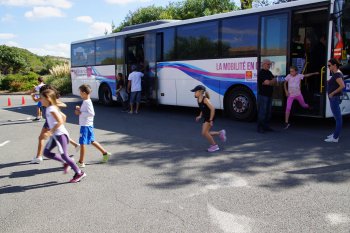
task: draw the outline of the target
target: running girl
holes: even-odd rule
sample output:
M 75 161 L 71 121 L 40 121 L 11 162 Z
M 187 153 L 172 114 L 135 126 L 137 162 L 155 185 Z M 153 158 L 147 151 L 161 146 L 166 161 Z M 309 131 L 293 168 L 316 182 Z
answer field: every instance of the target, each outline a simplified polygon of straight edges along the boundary
M 200 114 L 196 117 L 196 121 L 199 121 L 203 117 L 202 134 L 209 142 L 211 146 L 206 150 L 209 152 L 214 152 L 219 150 L 220 148 L 219 147 L 216 143 L 213 137 L 214 136 L 219 136 L 222 141 L 225 142 L 226 140 L 226 132 L 223 128 L 221 131 L 210 131 L 211 127 L 212 128 L 215 116 L 215 109 L 213 105 L 211 103 L 209 99 L 210 97 L 204 86 L 200 85 L 199 85 L 190 91 L 194 92 L 194 97 L 197 98 L 198 105 L 200 110 Z
M 318 72 L 302 75 L 304 74 L 298 74 L 297 71 L 298 73 L 297 67 L 293 66 L 290 67 L 290 72 L 285 79 L 284 86 L 285 93 L 288 98 L 287 99 L 287 103 L 285 115 L 285 125 L 284 129 L 288 129 L 290 126 L 289 120 L 291 108 L 294 100 L 297 100 L 302 107 L 305 108 L 310 108 L 310 106 L 309 105 L 305 103 L 304 99 L 301 93 L 300 85 L 300 81 L 310 76 L 319 74 Z M 288 84 L 288 89 L 287 86 L 287 82 Z
M 64 173 L 66 174 L 71 167 L 75 171 L 75 175 L 73 177 L 70 181 L 70 183 L 77 183 L 86 176 L 86 173 L 80 170 L 72 158 L 70 158 L 67 152 L 67 146 L 69 142 L 69 136 L 68 132 L 63 124 L 64 121 L 63 116 L 59 110 L 55 91 L 48 89 L 41 93 L 41 99 L 42 103 L 46 108 L 46 117 L 48 125 L 50 130 L 44 133 L 44 139 L 50 138 L 45 148 L 44 152 L 44 156 L 58 161 L 64 163 Z M 54 153 L 50 151 L 57 146 L 60 153 L 60 155 Z

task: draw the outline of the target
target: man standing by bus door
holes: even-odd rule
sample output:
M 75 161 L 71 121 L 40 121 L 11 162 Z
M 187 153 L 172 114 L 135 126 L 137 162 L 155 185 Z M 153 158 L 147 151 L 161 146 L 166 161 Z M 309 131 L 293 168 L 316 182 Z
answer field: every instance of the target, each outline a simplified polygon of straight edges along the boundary
M 257 100 L 258 112 L 257 133 L 263 133 L 267 131 L 273 131 L 273 129 L 269 126 L 269 122 L 271 117 L 272 99 L 273 91 L 273 86 L 276 82 L 276 77 L 275 79 L 270 69 L 271 65 L 271 61 L 265 58 L 262 62 L 262 68 L 258 74 L 258 93 Z
M 141 97 L 141 91 L 142 89 L 141 84 L 141 80 L 144 75 L 143 73 L 137 71 L 137 67 L 136 65 L 132 65 L 131 68 L 132 73 L 129 74 L 128 79 L 128 90 L 130 94 L 130 109 L 129 114 L 134 114 L 132 113 L 138 114 L 139 112 L 139 108 Z M 134 106 L 136 102 L 136 108 L 134 113 Z

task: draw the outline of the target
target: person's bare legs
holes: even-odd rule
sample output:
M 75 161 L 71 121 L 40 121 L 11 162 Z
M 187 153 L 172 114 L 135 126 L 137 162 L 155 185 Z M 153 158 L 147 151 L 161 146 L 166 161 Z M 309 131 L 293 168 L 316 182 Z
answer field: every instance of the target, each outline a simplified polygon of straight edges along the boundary
M 136 103 L 136 111 L 134 112 L 138 113 L 139 111 L 139 109 L 140 103 Z
M 85 150 L 86 146 L 84 144 L 80 144 L 80 155 L 79 162 L 80 164 L 84 163 L 85 154 Z
M 216 143 L 214 139 L 210 133 L 209 132 L 210 128 L 211 130 L 211 126 L 209 122 L 205 122 L 204 124 L 203 122 L 202 129 L 202 135 L 208 140 L 211 145 L 216 145 Z M 215 135 L 215 132 L 211 132 L 214 133 Z
M 44 134 L 50 130 L 47 128 L 42 128 L 41 132 L 38 138 L 38 144 L 36 158 L 38 158 L 42 157 L 43 153 L 44 142 L 45 142 Z
M 133 105 L 134 104 L 130 103 L 130 113 L 133 113 Z
M 95 141 L 91 143 L 94 147 L 98 149 L 102 154 L 106 154 L 108 152 L 96 141 Z

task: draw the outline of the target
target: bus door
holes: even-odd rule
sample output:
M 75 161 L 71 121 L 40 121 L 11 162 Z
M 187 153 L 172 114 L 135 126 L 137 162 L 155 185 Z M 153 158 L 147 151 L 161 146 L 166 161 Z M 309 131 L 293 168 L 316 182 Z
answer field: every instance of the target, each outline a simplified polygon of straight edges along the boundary
M 301 89 L 306 103 L 307 103 L 313 108 L 309 109 L 303 109 L 296 103 L 293 104 L 292 111 L 296 114 L 314 116 L 324 116 L 325 98 L 326 67 L 327 63 L 328 13 L 328 7 L 321 7 L 319 8 L 305 9 L 293 12 L 291 23 L 291 30 L 290 57 L 289 64 L 297 67 L 299 73 L 303 74 L 316 73 L 320 74 L 310 76 L 304 79 L 301 83 Z
M 277 14 L 264 16 L 261 19 L 261 27 L 260 56 L 260 61 L 263 61 L 264 59 L 268 59 L 272 62 L 271 71 L 275 76 L 282 77 L 286 77 L 287 66 L 288 44 L 288 31 L 289 13 L 281 13 Z M 285 100 L 284 97 L 283 82 L 279 82 L 274 88 L 272 105 L 274 106 L 274 110 L 279 111 L 283 111 L 283 108 Z
M 132 71 L 131 72 L 131 68 L 134 64 L 136 66 L 138 71 L 144 73 L 144 62 L 145 58 L 144 53 L 144 43 L 145 39 L 144 35 L 138 35 L 140 36 L 135 36 L 126 38 L 125 42 L 126 46 L 125 58 L 126 70 L 126 82 L 128 76 Z M 142 98 L 143 100 L 145 96 L 144 91 L 143 85 L 144 87 L 144 78 L 142 81 Z

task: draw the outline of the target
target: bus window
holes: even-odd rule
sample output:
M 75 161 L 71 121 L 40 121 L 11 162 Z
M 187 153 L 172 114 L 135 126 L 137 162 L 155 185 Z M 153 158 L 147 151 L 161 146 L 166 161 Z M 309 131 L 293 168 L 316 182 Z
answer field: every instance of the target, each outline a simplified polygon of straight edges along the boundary
M 72 47 L 71 58 L 72 56 L 72 66 L 80 66 L 91 65 L 95 65 L 95 42 L 93 41 L 89 42 L 88 42 L 77 44 L 73 44 Z
M 183 26 L 179 26 L 177 30 L 177 58 L 180 60 L 210 59 L 218 58 L 218 32 L 219 30 L 217 21 L 213 22 L 208 22 L 190 25 Z
M 109 39 L 105 39 L 96 41 L 96 65 L 113 65 L 115 62 L 115 38 L 107 38 Z
M 222 57 L 256 57 L 258 48 L 258 16 L 247 16 L 238 18 L 222 20 L 222 44 L 221 42 L 222 50 Z

